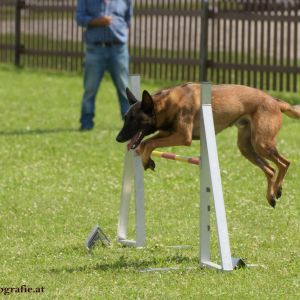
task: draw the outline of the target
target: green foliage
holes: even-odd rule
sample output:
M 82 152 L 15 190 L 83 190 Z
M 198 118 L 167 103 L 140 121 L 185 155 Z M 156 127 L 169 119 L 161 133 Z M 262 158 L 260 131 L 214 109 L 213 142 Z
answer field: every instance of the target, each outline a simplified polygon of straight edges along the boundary
M 284 185 L 283 195 L 276 208 L 272 210 L 265 198 L 266 180 L 261 171 L 254 167 L 239 154 L 236 145 L 236 129 L 231 127 L 217 137 L 232 254 L 245 258 L 248 263 L 260 265 L 255 268 L 247 268 L 228 273 L 198 268 L 199 179 L 197 167 L 163 160 L 156 158 L 157 171 L 145 173 L 147 233 L 147 248 L 138 250 L 123 248 L 115 242 L 123 168 L 124 146 L 115 142 L 115 137 L 122 124 L 119 114 L 115 91 L 109 79 L 104 81 L 98 96 L 95 129 L 91 132 L 82 133 L 77 130 L 82 90 L 82 78 L 77 75 L 18 70 L 5 66 L 0 66 L 0 109 L 2 113 L 0 132 L 1 173 L 0 178 L 0 255 L 1 259 L 0 278 L 0 287 L 18 287 L 24 284 L 31 287 L 44 287 L 46 292 L 36 295 L 22 295 L 39 299 L 254 299 L 300 299 L 299 258 L 299 201 L 300 153 L 299 121 L 285 118 L 278 145 L 281 152 L 292 161 Z M 99 245 L 90 253 L 84 249 L 84 241 L 94 224 L 99 224 L 112 241 L 112 248 L 104 248 Z M 190 148 L 181 147 L 167 150 L 186 155 L 196 155 L 199 150 L 199 143 L 195 142 Z M 142 87 L 152 92 L 171 83 L 166 82 L 142 81 Z M 179 267 L 179 271 L 140 273 L 139 270 L 152 267 Z M 216 236 L 213 231 L 212 245 L 214 259 L 218 261 Z M 189 249 L 177 249 L 166 247 L 173 245 L 190 245 Z M 295 99 L 293 94 L 280 94 L 281 98 Z M 131 222 L 135 218 L 131 212 Z

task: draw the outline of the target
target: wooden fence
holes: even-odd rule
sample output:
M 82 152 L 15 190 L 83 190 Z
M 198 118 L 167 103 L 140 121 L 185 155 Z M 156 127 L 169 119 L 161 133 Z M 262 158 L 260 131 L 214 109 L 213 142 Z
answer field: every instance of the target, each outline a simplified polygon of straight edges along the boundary
M 237 83 L 267 89 L 293 91 L 299 90 L 300 52 L 300 1 L 292 0 L 238 0 L 234 1 L 212 0 L 133 0 L 134 8 L 134 17 L 130 28 L 129 46 L 131 58 L 131 72 L 140 74 L 145 77 L 162 80 L 189 81 L 207 80 L 216 83 Z M 74 22 L 76 0 L 0 0 L 0 61 L 11 63 L 21 66 L 74 71 L 80 71 L 82 67 L 83 52 L 82 31 Z

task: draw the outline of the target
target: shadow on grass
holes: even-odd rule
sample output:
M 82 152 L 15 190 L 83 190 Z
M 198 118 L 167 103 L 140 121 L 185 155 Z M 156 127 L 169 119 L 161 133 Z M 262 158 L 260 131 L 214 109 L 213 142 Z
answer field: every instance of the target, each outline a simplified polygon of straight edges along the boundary
M 129 259 L 122 256 L 116 260 L 110 263 L 102 263 L 104 264 L 98 263 L 94 264 L 75 267 L 71 267 L 51 268 L 50 273 L 58 274 L 67 272 L 68 273 L 82 272 L 99 271 L 118 271 L 131 269 L 137 271 L 147 268 L 161 267 L 165 267 L 171 264 L 182 264 L 185 266 L 192 263 L 192 264 L 197 265 L 198 263 L 198 258 L 191 258 L 186 256 L 178 255 L 169 256 L 162 258 L 160 257 L 148 259 Z
M 79 133 L 79 129 L 73 128 L 60 128 L 46 129 L 42 129 L 36 128 L 38 129 L 32 129 L 28 130 L 24 129 L 8 131 L 0 131 L 0 136 L 10 136 L 29 135 L 33 135 L 52 134 L 64 132 L 74 132 L 78 131 Z

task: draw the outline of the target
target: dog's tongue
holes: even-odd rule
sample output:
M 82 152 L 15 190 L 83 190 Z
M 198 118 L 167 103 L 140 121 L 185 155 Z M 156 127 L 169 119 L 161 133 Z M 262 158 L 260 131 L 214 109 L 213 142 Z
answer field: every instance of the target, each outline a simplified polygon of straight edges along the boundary
M 134 149 L 138 146 L 140 141 L 139 141 L 142 134 L 142 131 L 139 131 L 138 133 L 134 135 L 128 144 L 127 147 L 128 150 L 133 149 Z

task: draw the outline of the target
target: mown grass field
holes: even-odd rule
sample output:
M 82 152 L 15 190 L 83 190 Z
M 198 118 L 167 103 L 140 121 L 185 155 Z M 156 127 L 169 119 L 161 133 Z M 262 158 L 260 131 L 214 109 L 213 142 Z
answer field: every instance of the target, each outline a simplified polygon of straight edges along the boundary
M 232 254 L 243 258 L 250 264 L 258 264 L 256 268 L 240 269 L 230 273 L 198 268 L 199 180 L 197 167 L 156 158 L 157 171 L 145 173 L 147 247 L 143 249 L 127 249 L 115 243 L 125 147 L 115 142 L 115 137 L 122 124 L 119 115 L 115 92 L 109 78 L 102 83 L 97 103 L 96 128 L 91 132 L 82 133 L 77 130 L 82 89 L 81 76 L 75 75 L 18 70 L 5 66 L 0 66 L 0 108 L 1 112 L 0 145 L 0 289 L 6 287 L 44 287 L 44 293 L 11 294 L 30 299 L 300 299 L 299 261 L 300 257 L 299 215 L 300 201 L 300 121 L 284 118 L 284 124 L 279 137 L 278 147 L 292 162 L 284 184 L 283 196 L 274 210 L 269 206 L 265 198 L 266 181 L 261 171 L 253 166 L 241 156 L 236 147 L 236 131 L 233 127 L 220 134 L 217 138 Z M 99 224 L 112 241 L 112 248 L 97 247 L 89 253 L 84 246 L 85 240 L 94 224 Z M 198 154 L 200 143 L 194 142 L 192 147 L 167 150 L 186 155 Z M 180 267 L 175 271 L 143 273 L 138 271 L 155 267 Z M 142 86 L 151 92 L 170 84 L 145 81 Z M 213 257 L 218 261 L 217 242 L 213 231 Z M 295 102 L 296 95 L 280 93 L 281 97 Z M 192 247 L 181 249 L 169 247 L 175 245 L 188 245 Z

